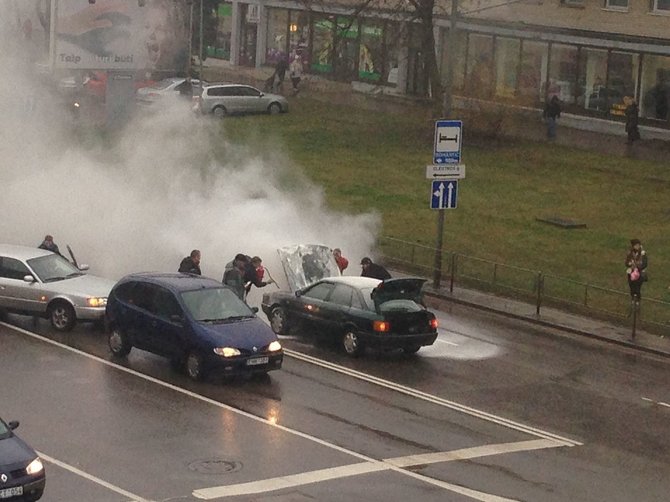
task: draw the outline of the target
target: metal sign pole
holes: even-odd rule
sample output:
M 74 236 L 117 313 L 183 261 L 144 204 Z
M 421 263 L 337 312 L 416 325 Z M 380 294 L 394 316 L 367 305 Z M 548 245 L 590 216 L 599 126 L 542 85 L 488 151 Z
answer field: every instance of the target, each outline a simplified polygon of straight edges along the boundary
M 446 209 L 441 209 L 437 211 L 437 235 L 434 262 L 433 287 L 436 289 L 440 287 L 442 271 L 442 260 L 443 236 Z

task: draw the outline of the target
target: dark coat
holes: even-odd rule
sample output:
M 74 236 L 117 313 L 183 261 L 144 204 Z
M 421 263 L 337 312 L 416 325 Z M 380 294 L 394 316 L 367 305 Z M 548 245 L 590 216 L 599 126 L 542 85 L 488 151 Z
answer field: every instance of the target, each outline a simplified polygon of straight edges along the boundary
M 43 241 L 37 248 L 42 249 L 50 251 L 61 256 L 62 256 L 57 245 L 53 242 L 49 243 L 48 241 Z
M 560 117 L 561 111 L 561 107 L 560 102 L 555 95 L 546 105 L 544 110 L 544 114 L 543 114 L 545 118 L 549 118 L 556 119 Z
M 201 270 L 198 264 L 196 264 L 190 256 L 186 256 L 181 262 L 179 267 L 178 272 L 183 273 L 188 273 L 192 274 L 201 275 Z
M 381 280 L 391 279 L 390 273 L 382 266 L 375 263 L 371 263 L 362 271 L 361 276 L 364 277 L 369 277 Z

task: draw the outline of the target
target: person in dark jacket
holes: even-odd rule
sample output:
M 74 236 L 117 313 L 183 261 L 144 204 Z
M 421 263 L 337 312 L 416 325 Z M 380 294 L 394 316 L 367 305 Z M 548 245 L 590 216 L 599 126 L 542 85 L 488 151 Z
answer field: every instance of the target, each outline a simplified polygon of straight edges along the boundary
M 628 105 L 625 111 L 626 122 L 625 123 L 625 130 L 627 134 L 627 144 L 632 145 L 634 141 L 640 140 L 640 135 L 638 126 L 639 122 L 639 109 L 635 99 L 628 97 Z
M 554 140 L 556 137 L 556 130 L 557 120 L 560 116 L 561 112 L 561 107 L 559 98 L 554 94 L 551 99 L 546 103 L 544 111 L 543 116 L 545 120 L 547 128 L 547 138 L 550 140 Z
M 391 279 L 390 273 L 382 266 L 373 262 L 369 257 L 364 257 L 361 261 L 362 270 L 361 277 L 369 277 L 381 280 Z
M 275 67 L 275 71 L 272 88 L 273 92 L 279 92 L 283 90 L 283 83 L 285 79 L 286 72 L 289 67 L 288 63 L 285 57 L 281 56 L 277 63 Z
M 199 250 L 195 249 L 191 251 L 190 255 L 184 258 L 181 262 L 179 267 L 178 272 L 182 273 L 186 273 L 198 275 L 202 275 L 200 267 L 201 253 Z
M 625 263 L 631 298 L 635 302 L 639 302 L 641 298 L 641 289 L 642 285 L 647 279 L 647 274 L 646 270 L 648 265 L 648 258 L 646 252 L 643 248 L 639 239 L 632 239 L 630 242 L 631 246 L 626 258 Z
M 37 248 L 50 251 L 61 256 L 62 256 L 59 251 L 59 247 L 55 243 L 51 235 L 46 235 L 42 243 Z
M 239 252 L 232 261 L 226 264 L 224 274 L 221 282 L 231 288 L 240 299 L 244 300 L 246 291 L 245 284 L 245 280 L 246 268 L 249 261 L 247 256 Z
M 264 281 L 264 269 L 262 265 L 261 257 L 255 256 L 249 260 L 245 266 L 244 278 L 245 290 L 248 295 L 252 285 L 261 288 L 274 282 L 272 280 Z

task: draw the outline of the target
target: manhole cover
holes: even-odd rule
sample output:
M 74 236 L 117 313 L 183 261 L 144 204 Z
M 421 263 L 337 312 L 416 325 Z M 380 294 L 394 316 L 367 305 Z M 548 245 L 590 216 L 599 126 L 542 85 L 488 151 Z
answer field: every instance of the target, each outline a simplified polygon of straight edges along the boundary
M 188 465 L 189 470 L 205 474 L 222 474 L 236 472 L 242 468 L 242 462 L 234 461 L 223 459 L 206 459 L 204 460 L 198 460 L 193 462 Z

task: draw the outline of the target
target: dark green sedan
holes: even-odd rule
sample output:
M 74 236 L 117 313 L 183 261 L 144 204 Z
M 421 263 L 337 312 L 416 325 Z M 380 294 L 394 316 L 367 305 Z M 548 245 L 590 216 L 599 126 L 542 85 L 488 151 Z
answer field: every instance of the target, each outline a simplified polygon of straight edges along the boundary
M 340 276 L 326 278 L 291 293 L 287 291 L 279 291 L 263 294 L 262 309 L 267 316 L 274 332 L 281 335 L 306 332 L 338 341 L 349 356 L 358 356 L 368 347 L 384 350 L 401 349 L 408 353 L 415 353 L 423 346 L 432 345 L 437 337 L 437 318 L 422 305 L 422 289 L 425 279 L 415 278 L 390 279 L 383 281 L 365 277 Z

